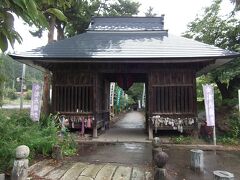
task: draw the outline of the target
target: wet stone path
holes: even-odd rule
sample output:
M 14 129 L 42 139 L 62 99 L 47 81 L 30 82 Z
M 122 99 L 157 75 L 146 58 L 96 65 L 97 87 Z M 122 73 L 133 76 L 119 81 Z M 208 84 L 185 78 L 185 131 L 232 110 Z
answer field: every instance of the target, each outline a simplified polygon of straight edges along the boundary
M 108 130 L 104 133 L 100 135 L 97 139 L 94 139 L 94 141 L 99 142 L 150 142 L 148 139 L 148 134 L 146 133 L 145 126 L 145 118 L 142 112 L 133 111 L 125 114 L 123 118 L 122 118 L 118 121 Z
M 57 163 L 52 160 L 44 160 L 37 163 L 30 167 L 30 176 L 32 180 L 37 179 L 60 180 L 146 180 L 151 180 L 151 173 L 140 167 L 121 165 L 110 163 L 105 163 L 95 164 L 79 162 Z

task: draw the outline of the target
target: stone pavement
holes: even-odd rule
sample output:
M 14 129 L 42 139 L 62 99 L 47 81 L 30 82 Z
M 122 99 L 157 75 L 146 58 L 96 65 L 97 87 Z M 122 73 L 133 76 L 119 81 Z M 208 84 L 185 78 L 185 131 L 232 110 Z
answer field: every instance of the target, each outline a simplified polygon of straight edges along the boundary
M 98 137 L 97 139 L 93 139 L 93 141 L 100 142 L 152 142 L 148 140 L 148 134 L 146 133 L 145 126 L 145 118 L 143 114 L 143 113 L 135 111 L 132 112 L 126 113 L 125 116 L 115 123 L 113 127 L 109 127 L 111 128 L 105 132 Z
M 128 166 L 108 163 L 94 164 L 80 162 L 76 162 L 58 163 L 52 160 L 44 160 L 35 164 L 29 168 L 31 180 L 45 179 L 52 180 L 148 180 L 152 179 L 150 172 L 140 167 Z

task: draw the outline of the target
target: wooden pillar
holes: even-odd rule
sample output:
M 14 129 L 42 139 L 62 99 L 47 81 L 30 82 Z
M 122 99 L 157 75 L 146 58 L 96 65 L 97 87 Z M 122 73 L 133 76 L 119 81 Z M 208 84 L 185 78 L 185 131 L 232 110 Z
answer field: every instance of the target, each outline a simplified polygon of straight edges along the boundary
M 146 132 L 148 132 L 149 120 L 148 122 L 149 116 L 149 99 L 147 98 L 149 98 L 148 83 L 145 79 L 145 84 L 146 92 L 145 90 L 146 96 L 144 97 L 146 97 L 145 112 L 146 112 L 145 115 L 145 122 L 146 120 L 145 128 Z
M 153 99 L 152 84 L 152 76 L 153 76 L 151 72 L 149 73 L 148 74 L 148 84 L 147 88 L 148 92 L 147 90 L 148 94 L 148 119 L 147 118 L 148 124 L 148 130 L 149 140 L 152 140 L 153 138 L 153 126 L 151 118 L 153 110 Z
M 97 122 L 96 118 L 97 120 L 97 116 L 96 114 L 93 124 L 93 138 L 97 138 L 98 137 L 97 132 Z
M 93 129 L 93 133 L 92 137 L 95 138 L 97 138 L 98 137 L 97 132 L 97 123 L 99 116 L 99 97 L 98 82 L 98 73 L 95 73 L 93 77 L 93 86 L 94 84 L 93 89 L 94 89 L 93 92 L 93 105 L 94 103 L 93 110 L 94 114 Z

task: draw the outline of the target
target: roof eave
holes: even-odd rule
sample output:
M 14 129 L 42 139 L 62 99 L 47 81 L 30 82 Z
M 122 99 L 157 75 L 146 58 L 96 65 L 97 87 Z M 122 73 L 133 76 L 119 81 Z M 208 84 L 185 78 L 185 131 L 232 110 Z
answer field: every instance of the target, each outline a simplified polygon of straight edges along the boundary
M 104 63 L 108 62 L 115 63 L 136 63 L 140 62 L 143 63 L 176 63 L 195 62 L 200 62 L 218 59 L 222 59 L 229 60 L 229 61 L 234 58 L 240 57 L 240 54 L 236 54 L 225 56 L 210 56 L 190 57 L 43 57 L 45 56 L 37 57 L 29 57 L 10 54 L 10 56 L 14 59 L 24 61 L 31 61 L 51 63 L 51 62 L 58 63 L 95 63 Z

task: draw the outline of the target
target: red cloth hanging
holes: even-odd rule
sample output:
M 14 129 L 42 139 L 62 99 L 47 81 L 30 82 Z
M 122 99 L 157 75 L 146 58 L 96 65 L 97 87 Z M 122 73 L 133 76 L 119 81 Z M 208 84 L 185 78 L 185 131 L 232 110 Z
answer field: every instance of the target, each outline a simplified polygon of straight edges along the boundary
M 128 75 L 123 74 L 125 75 L 120 74 L 122 75 L 118 75 L 117 82 L 118 86 L 124 90 L 125 91 L 126 91 L 132 86 L 133 82 L 133 77 L 132 79 L 131 75 L 127 74 Z
M 91 128 L 91 126 L 92 120 L 90 116 L 88 116 L 87 123 L 87 128 Z

